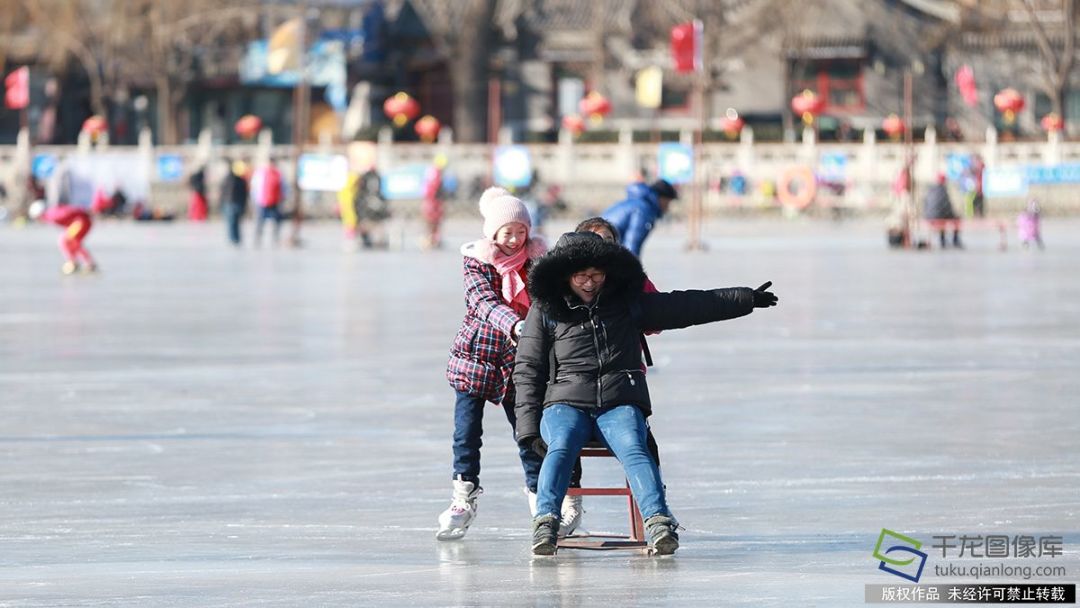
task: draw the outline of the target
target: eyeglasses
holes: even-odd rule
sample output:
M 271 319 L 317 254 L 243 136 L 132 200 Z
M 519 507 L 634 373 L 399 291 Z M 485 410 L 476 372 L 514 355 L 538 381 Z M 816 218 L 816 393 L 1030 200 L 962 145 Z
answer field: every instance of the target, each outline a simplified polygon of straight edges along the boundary
M 590 273 L 586 272 L 581 272 L 571 275 L 571 280 L 578 285 L 583 285 L 590 281 L 596 284 L 602 283 L 606 277 L 606 273 L 601 271 L 600 271 Z

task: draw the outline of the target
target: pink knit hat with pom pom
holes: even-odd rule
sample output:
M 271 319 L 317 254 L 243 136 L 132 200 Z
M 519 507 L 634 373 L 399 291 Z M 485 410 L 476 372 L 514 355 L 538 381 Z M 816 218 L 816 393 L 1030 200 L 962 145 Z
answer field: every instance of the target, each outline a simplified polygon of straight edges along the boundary
M 518 222 L 531 229 L 531 220 L 527 209 L 523 202 L 505 189 L 500 187 L 491 187 L 484 191 L 479 200 L 479 209 L 484 219 L 483 232 L 485 237 L 492 239 L 501 227 L 509 223 Z

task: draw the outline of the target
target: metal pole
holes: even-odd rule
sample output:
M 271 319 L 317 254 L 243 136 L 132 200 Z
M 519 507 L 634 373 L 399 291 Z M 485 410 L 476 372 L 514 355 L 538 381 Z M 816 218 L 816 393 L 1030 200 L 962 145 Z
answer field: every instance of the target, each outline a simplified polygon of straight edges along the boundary
M 308 136 L 308 109 L 310 94 L 310 88 L 307 71 L 307 17 L 309 4 L 305 2 L 299 6 L 301 23 L 299 39 L 299 76 L 297 85 L 294 89 L 293 106 L 293 195 L 294 217 L 289 243 L 293 247 L 299 247 L 301 243 L 300 233 L 303 220 L 302 193 L 299 186 L 300 162 Z
M 707 80 L 708 76 L 707 64 L 709 55 L 704 45 L 706 44 L 704 24 L 695 20 L 695 38 L 700 50 L 700 61 L 694 81 L 697 115 L 697 121 L 693 136 L 693 170 L 691 202 L 688 218 L 688 226 L 689 234 L 686 248 L 690 251 L 704 251 L 705 247 L 701 237 L 703 218 L 704 179 L 705 175 L 703 164 L 703 133 L 706 127 Z
M 914 235 L 914 230 L 917 225 L 915 216 L 917 211 L 915 200 L 914 161 L 915 156 L 914 149 L 912 116 L 913 118 L 913 85 L 912 74 L 910 70 L 905 70 L 903 83 L 904 93 L 904 121 L 906 126 L 905 133 L 905 170 L 908 189 L 904 203 L 907 226 L 905 247 L 913 247 L 912 239 Z
M 700 251 L 704 249 L 701 239 L 701 228 L 703 208 L 702 193 L 702 179 L 704 171 L 702 165 L 702 145 L 705 115 L 704 109 L 705 97 L 701 74 L 695 80 L 695 94 L 697 107 L 698 119 L 693 135 L 693 171 L 691 199 L 691 203 L 688 215 L 688 227 L 689 233 L 686 248 L 690 251 Z

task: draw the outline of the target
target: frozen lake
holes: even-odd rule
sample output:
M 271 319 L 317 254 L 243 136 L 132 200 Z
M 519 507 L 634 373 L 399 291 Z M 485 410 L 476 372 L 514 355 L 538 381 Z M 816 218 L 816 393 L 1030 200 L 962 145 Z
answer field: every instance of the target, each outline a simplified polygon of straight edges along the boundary
M 659 560 L 636 551 L 561 551 L 555 558 L 531 558 L 529 516 L 514 444 L 501 412 L 489 409 L 478 520 L 461 543 L 435 542 L 435 518 L 449 503 L 453 395 L 443 376 L 447 352 L 464 310 L 458 244 L 479 235 L 479 222 L 450 224 L 447 249 L 425 254 L 408 237 L 396 251 L 341 253 L 335 225 L 307 226 L 305 249 L 228 249 L 222 225 L 99 223 L 86 242 L 104 270 L 97 276 L 62 277 L 54 227 L 0 230 L 0 606 L 571 606 L 864 605 L 864 585 L 909 582 L 879 570 L 872 552 L 883 527 L 920 540 L 930 557 L 921 583 L 953 584 L 974 579 L 935 576 L 933 564 L 1063 566 L 1067 573 L 1044 578 L 984 577 L 982 583 L 1080 583 L 1080 220 L 1048 221 L 1044 253 L 996 249 L 993 233 L 969 234 L 964 252 L 888 252 L 878 223 L 712 221 L 706 253 L 684 254 L 682 226 L 663 226 L 645 246 L 644 265 L 661 290 L 773 283 L 781 305 L 742 319 L 659 335 L 649 340 L 657 365 L 649 373 L 664 474 L 673 511 L 685 528 L 677 555 Z M 1062 556 L 1022 559 L 970 558 L 929 548 L 935 535 L 1061 537 Z M 625 506 L 621 499 L 586 497 L 585 529 L 624 532 Z M 619 482 L 615 463 L 589 461 L 585 481 Z

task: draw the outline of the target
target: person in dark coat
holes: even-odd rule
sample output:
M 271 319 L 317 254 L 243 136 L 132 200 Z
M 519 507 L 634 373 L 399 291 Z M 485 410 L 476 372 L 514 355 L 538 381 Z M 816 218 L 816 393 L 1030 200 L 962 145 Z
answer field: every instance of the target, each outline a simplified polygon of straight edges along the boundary
M 672 200 L 678 198 L 678 193 L 670 183 L 661 179 L 648 186 L 640 182 L 632 184 L 627 188 L 627 198 L 603 212 L 602 217 L 613 225 L 621 236 L 621 244 L 631 251 L 634 255 L 640 257 L 643 243 L 658 221 L 668 209 Z
M 226 177 L 222 186 L 221 201 L 223 214 L 226 220 L 229 240 L 235 246 L 240 246 L 241 242 L 240 222 L 246 210 L 249 193 L 247 177 L 248 170 L 246 164 L 242 160 L 230 162 L 230 172 Z
M 558 510 L 569 483 L 573 465 L 583 445 L 594 438 L 602 440 L 622 463 L 645 522 L 650 550 L 659 554 L 672 554 L 678 547 L 677 524 L 668 507 L 657 467 L 647 448 L 645 418 L 651 414 L 651 401 L 642 365 L 641 334 L 646 331 L 675 329 L 748 315 L 756 308 L 774 306 L 778 300 L 767 283 L 755 290 L 743 287 L 707 290 L 643 293 L 645 274 L 637 257 L 623 247 L 591 233 L 571 233 L 562 236 L 554 249 L 537 261 L 529 273 L 529 292 L 533 301 L 521 331 L 512 379 L 517 390 L 515 435 L 519 444 L 545 454 L 538 481 L 537 514 L 533 521 L 533 554 L 553 555 L 560 523 Z
M 929 188 L 924 199 L 924 216 L 939 233 L 940 245 L 942 249 L 946 248 L 946 227 L 951 224 L 953 231 L 952 243 L 955 248 L 963 248 L 960 239 L 960 221 L 952 205 L 946 186 L 946 175 L 939 172 L 935 185 Z

